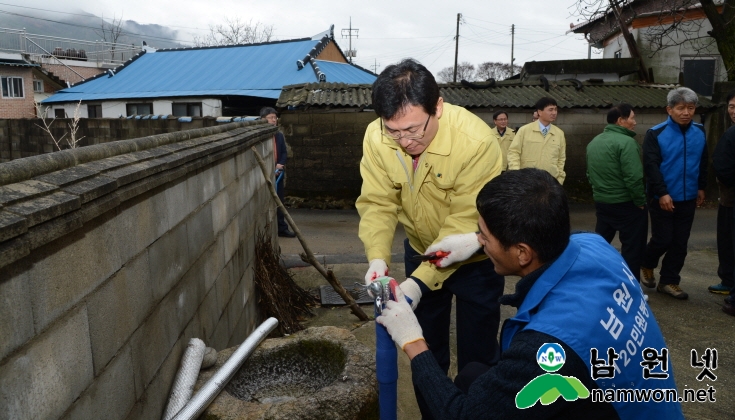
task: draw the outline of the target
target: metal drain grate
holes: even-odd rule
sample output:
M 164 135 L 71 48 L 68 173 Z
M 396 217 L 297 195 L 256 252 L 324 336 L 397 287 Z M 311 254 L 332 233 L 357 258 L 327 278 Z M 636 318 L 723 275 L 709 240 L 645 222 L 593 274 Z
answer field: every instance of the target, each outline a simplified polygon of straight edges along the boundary
M 320 291 L 321 301 L 321 306 L 331 306 L 346 305 L 346 304 L 340 295 L 335 291 L 331 285 L 323 285 L 319 287 Z M 372 304 L 374 300 L 370 297 L 364 288 L 358 288 L 354 285 L 354 281 L 342 283 L 343 287 L 353 296 L 358 304 Z M 357 293 L 357 298 L 355 298 L 355 293 Z

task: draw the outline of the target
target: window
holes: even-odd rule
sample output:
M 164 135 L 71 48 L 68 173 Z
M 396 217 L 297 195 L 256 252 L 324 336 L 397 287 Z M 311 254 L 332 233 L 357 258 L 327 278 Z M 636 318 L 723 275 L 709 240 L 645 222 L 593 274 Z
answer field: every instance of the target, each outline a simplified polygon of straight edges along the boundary
M 100 104 L 88 104 L 87 107 L 88 114 L 88 118 L 102 118 L 102 109 Z
M 43 93 L 44 91 L 43 81 L 39 80 L 33 80 L 33 88 L 34 92 Z
M 64 109 L 62 108 L 56 108 L 58 109 L 54 109 L 54 114 L 55 118 L 66 118 L 66 114 Z
M 683 85 L 691 89 L 697 93 L 704 96 L 712 96 L 715 79 L 717 72 L 717 61 L 713 58 L 710 57 L 706 58 L 682 58 Z
M 138 115 L 148 115 L 152 114 L 152 104 L 148 103 L 142 103 L 138 104 L 126 104 L 127 116 Z
M 202 117 L 202 103 L 172 103 L 172 112 L 174 116 L 183 116 Z
M 614 52 L 614 58 L 622 58 L 622 49 L 620 50 L 618 50 Z
M 23 82 L 23 78 L 19 77 L 6 77 L 2 76 L 4 77 L 0 77 L 2 86 L 2 96 L 5 98 L 24 98 Z

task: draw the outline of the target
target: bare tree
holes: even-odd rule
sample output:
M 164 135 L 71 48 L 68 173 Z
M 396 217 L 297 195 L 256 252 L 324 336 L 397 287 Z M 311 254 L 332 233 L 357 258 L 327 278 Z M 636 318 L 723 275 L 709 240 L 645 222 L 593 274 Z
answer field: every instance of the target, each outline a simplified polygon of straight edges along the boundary
M 477 66 L 476 79 L 483 81 L 491 79 L 499 80 L 503 80 L 508 78 L 521 71 L 521 66 L 514 65 L 512 69 L 510 63 L 492 62 L 484 62 Z
M 215 46 L 258 43 L 271 41 L 274 29 L 274 25 L 266 25 L 260 22 L 253 23 L 252 19 L 246 22 L 241 20 L 239 17 L 232 18 L 224 17 L 224 24 L 210 25 L 208 34 L 202 37 L 194 36 L 194 44 L 198 47 Z
M 99 29 L 95 29 L 95 33 L 102 38 L 103 41 L 111 44 L 111 60 L 114 60 L 117 43 L 123 32 L 122 25 L 123 27 L 123 16 L 122 13 L 120 18 L 117 18 L 114 14 L 111 22 L 105 21 L 104 17 L 102 16 Z
M 66 142 L 69 148 L 77 148 L 79 141 L 85 137 L 76 138 L 79 127 L 79 122 L 81 117 L 80 113 L 81 99 L 75 109 L 74 114 L 70 122 L 66 124 L 70 130 L 57 139 L 52 132 L 51 128 L 55 121 L 56 117 L 49 119 L 48 114 L 50 107 L 44 107 L 38 102 L 34 102 L 37 117 L 41 120 L 42 125 L 34 124 L 49 135 L 59 151 L 62 151 L 62 141 L 66 137 Z
M 735 81 L 735 0 L 658 0 L 654 1 L 638 0 L 577 0 L 571 7 L 573 14 L 581 17 L 590 22 L 600 18 L 613 17 L 613 27 L 621 28 L 632 57 L 640 58 L 633 38 L 627 31 L 628 24 L 637 15 L 635 5 L 646 5 L 646 11 L 654 10 L 658 23 L 650 27 L 645 31 L 643 38 L 649 47 L 651 56 L 666 48 L 675 47 L 688 43 L 697 51 L 703 51 L 715 44 L 727 70 L 728 80 Z M 701 8 L 707 19 L 692 18 L 691 10 Z M 711 30 L 705 31 L 703 26 L 706 20 L 711 26 Z
M 475 66 L 466 61 L 458 64 L 457 73 L 457 80 L 475 81 Z M 451 83 L 454 79 L 454 67 L 447 67 L 438 72 L 437 77 L 441 83 Z

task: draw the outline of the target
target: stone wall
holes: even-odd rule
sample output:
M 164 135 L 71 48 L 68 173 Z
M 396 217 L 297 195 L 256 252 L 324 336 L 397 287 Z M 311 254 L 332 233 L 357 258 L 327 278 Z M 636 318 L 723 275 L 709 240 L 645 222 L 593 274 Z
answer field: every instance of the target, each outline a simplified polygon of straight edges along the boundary
M 138 138 L 152 135 L 213 126 L 220 124 L 213 118 L 193 118 L 191 122 L 179 122 L 177 118 L 148 120 L 117 118 L 96 118 L 92 119 L 82 118 L 79 122 L 77 136 L 79 147 L 105 143 L 113 141 Z M 41 119 L 0 119 L 0 162 L 52 152 L 58 150 L 48 133 L 41 129 L 43 125 Z M 51 129 L 56 139 L 60 139 L 66 134 L 68 139 L 70 118 L 58 118 L 51 125 Z M 49 111 L 48 123 L 53 117 L 53 111 Z M 61 141 L 64 149 L 68 147 L 65 139 Z M 73 116 L 73 110 L 67 114 Z M 33 105 L 31 100 L 31 111 L 33 111 Z
M 304 111 L 302 112 L 285 112 L 281 115 L 280 124 L 290 149 L 287 165 L 286 194 L 301 197 L 314 197 L 322 195 L 344 198 L 356 198 L 359 194 L 362 181 L 359 172 L 359 165 L 362 155 L 362 142 L 367 125 L 377 117 L 373 111 L 363 112 L 336 112 Z
M 307 110 L 301 111 L 283 112 L 280 123 L 291 150 L 288 163 L 286 194 L 304 197 L 329 196 L 344 198 L 355 198 L 360 194 L 361 180 L 359 172 L 359 164 L 362 154 L 362 143 L 366 126 L 377 117 L 373 112 Z M 561 109 L 555 124 L 564 130 L 567 143 L 566 179 L 565 186 L 566 190 L 589 189 L 586 178 L 586 146 L 597 134 L 601 133 L 606 123 L 607 109 Z M 666 112 L 664 108 L 656 110 L 635 110 L 637 123 L 636 138 L 641 145 L 646 130 L 666 119 Z M 509 111 L 509 126 L 515 128 L 531 121 L 532 110 Z M 498 109 L 469 109 L 492 127 L 492 114 Z
M 183 352 L 190 338 L 201 337 L 208 346 L 222 349 L 241 343 L 260 321 L 254 292 L 252 268 L 256 233 L 270 226 L 275 240 L 275 209 L 250 146 L 255 146 L 268 162 L 272 161 L 272 126 L 262 123 L 237 123 L 129 140 L 47 154 L 0 164 L 0 359 L 0 419 L 160 419 Z

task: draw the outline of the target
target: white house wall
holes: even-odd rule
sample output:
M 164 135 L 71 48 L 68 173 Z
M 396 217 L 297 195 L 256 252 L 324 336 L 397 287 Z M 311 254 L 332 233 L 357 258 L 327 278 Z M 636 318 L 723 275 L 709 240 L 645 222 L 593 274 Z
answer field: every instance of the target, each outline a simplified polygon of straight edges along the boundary
M 629 29 L 636 41 L 647 68 L 652 68 L 655 83 L 669 83 L 674 84 L 679 82 L 679 74 L 682 70 L 682 58 L 702 57 L 700 58 L 715 57 L 718 61 L 715 78 L 717 82 L 727 80 L 727 76 L 723 62 L 720 56 L 716 45 L 706 33 L 712 29 L 710 22 L 706 20 L 690 21 L 682 23 L 682 29 L 698 29 L 697 35 L 688 38 L 702 37 L 701 46 L 696 44 L 697 41 L 689 41 L 679 32 L 672 33 L 670 42 L 672 46 L 659 51 L 652 56 L 652 47 L 645 37 L 654 27 Z M 627 58 L 631 57 L 629 50 L 621 34 L 605 41 L 603 51 L 603 58 L 614 58 L 616 51 L 621 50 L 621 58 Z
M 97 101 L 83 102 L 79 109 L 80 118 L 88 118 L 87 104 L 102 104 L 102 118 L 116 118 L 127 116 L 127 110 L 126 105 L 129 103 L 152 103 L 153 107 L 153 114 L 158 115 L 172 115 L 172 103 L 181 103 L 202 102 L 202 116 L 207 117 L 222 117 L 222 100 L 214 98 L 177 98 L 175 99 L 159 99 L 151 101 L 141 100 L 131 100 L 119 101 L 121 100 L 99 102 Z M 67 103 L 65 104 L 55 104 L 50 107 L 49 115 L 53 115 L 55 109 L 64 109 L 67 116 L 73 117 L 77 103 Z

